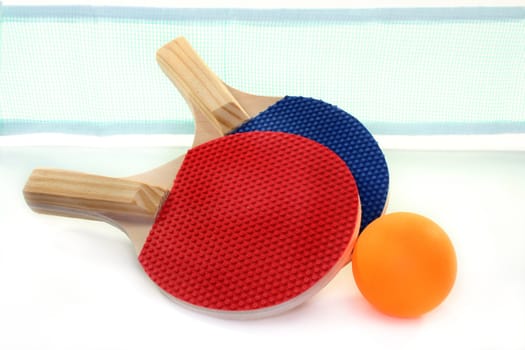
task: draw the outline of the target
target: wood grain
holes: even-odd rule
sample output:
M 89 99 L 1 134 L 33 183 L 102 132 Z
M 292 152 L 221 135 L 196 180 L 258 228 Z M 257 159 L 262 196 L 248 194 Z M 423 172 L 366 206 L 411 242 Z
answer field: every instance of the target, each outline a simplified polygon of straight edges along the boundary
M 24 188 L 24 196 L 29 206 L 36 211 L 50 213 L 57 212 L 56 214 L 85 218 L 90 215 L 95 218 L 114 215 L 123 216 L 154 218 L 164 199 L 167 194 L 167 190 L 154 186 L 150 186 L 140 182 L 125 179 L 113 178 L 64 170 L 44 169 L 36 169 L 31 174 Z
M 179 37 L 160 48 L 157 52 L 157 60 L 161 68 L 178 89 L 189 105 L 194 105 L 208 117 L 212 123 L 216 123 L 221 129 L 225 133 L 229 131 L 249 119 L 249 115 L 234 97 L 230 91 L 218 77 L 213 73 L 199 56 L 195 52 L 185 38 Z

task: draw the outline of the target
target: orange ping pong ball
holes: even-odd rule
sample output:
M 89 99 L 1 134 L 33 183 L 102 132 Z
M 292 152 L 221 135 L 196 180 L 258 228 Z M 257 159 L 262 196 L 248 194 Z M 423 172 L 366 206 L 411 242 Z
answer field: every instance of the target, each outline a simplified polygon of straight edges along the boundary
M 410 318 L 419 316 L 437 307 L 448 295 L 455 281 L 457 268 L 455 250 L 449 238 L 442 228 L 428 218 L 417 214 L 405 212 L 398 212 L 381 216 L 366 227 L 358 239 L 352 256 L 352 270 L 357 286 L 365 298 L 376 308 L 383 313 L 393 316 Z

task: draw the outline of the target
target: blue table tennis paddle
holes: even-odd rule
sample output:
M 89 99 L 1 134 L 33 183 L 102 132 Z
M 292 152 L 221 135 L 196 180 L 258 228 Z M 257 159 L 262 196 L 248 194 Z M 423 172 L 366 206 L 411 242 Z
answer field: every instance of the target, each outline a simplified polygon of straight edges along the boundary
M 323 145 L 335 152 L 345 162 L 355 178 L 360 196 L 362 213 L 361 230 L 384 212 L 387 204 L 389 181 L 389 172 L 383 152 L 372 135 L 362 123 L 350 114 L 335 106 L 317 99 L 291 96 L 279 97 L 259 96 L 243 92 L 228 86 L 214 74 L 182 36 L 165 45 L 157 51 L 157 61 L 165 73 L 179 90 L 195 113 L 203 113 L 225 134 L 231 134 L 255 131 L 274 131 L 290 133 L 306 137 Z

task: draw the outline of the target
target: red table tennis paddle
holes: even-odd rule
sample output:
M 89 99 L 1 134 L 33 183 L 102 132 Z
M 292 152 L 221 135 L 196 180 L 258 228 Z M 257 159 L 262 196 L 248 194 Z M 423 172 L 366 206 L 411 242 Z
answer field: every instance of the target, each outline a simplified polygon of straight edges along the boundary
M 357 236 L 360 219 L 359 197 L 354 179 L 343 161 L 326 147 L 301 136 L 274 132 L 251 132 L 221 137 L 193 148 L 181 159 L 130 179 L 121 179 L 56 170 L 35 170 L 23 190 L 28 206 L 39 212 L 100 220 L 111 223 L 126 232 L 136 249 L 140 263 L 151 279 L 172 299 L 187 307 L 216 316 L 235 318 L 251 318 L 268 316 L 293 308 L 321 289 L 338 271 L 349 257 Z M 170 188 L 162 186 L 171 182 Z

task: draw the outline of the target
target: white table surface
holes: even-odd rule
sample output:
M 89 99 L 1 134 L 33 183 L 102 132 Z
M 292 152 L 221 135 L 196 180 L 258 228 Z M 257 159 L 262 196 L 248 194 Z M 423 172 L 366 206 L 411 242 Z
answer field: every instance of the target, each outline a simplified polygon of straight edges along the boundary
M 458 259 L 457 281 L 450 295 L 439 308 L 419 319 L 405 320 L 383 316 L 368 305 L 355 286 L 350 267 L 346 267 L 322 292 L 300 307 L 276 317 L 254 321 L 231 321 L 212 318 L 181 308 L 166 298 L 144 274 L 125 235 L 108 224 L 34 214 L 26 207 L 21 194 L 23 184 L 34 167 L 56 167 L 116 176 L 125 176 L 152 168 L 183 152 L 180 148 L 160 147 L 140 148 L 41 147 L 1 146 L 0 151 L 0 332 L 0 349 L 91 349 L 184 349 L 188 348 L 245 349 L 309 348 L 414 349 L 525 349 L 525 152 L 480 152 L 386 151 L 391 173 L 390 211 L 412 211 L 431 217 L 448 232 L 455 246 Z

